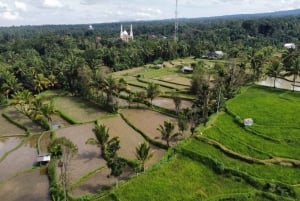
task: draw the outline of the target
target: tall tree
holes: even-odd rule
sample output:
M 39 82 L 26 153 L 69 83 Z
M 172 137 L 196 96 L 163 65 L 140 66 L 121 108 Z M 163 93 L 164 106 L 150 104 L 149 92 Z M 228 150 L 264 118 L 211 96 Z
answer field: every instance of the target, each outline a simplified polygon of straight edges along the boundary
M 148 143 L 144 142 L 137 147 L 136 148 L 136 154 L 135 154 L 137 159 L 140 161 L 140 166 L 141 164 L 140 170 L 143 171 L 145 170 L 145 162 L 153 157 L 153 153 L 150 152 L 150 147 Z
M 77 147 L 73 142 L 68 139 L 64 137 L 56 138 L 56 139 L 50 143 L 48 149 L 52 156 L 57 158 L 60 159 L 58 165 L 60 168 L 60 181 L 64 191 L 64 196 L 65 200 L 68 200 L 68 193 L 71 187 L 70 183 L 69 168 L 71 160 L 75 155 L 78 151 Z
M 159 95 L 160 93 L 159 85 L 155 83 L 152 82 L 148 84 L 147 89 L 147 98 L 149 98 L 151 103 L 152 106 L 152 103 L 153 99 Z
M 291 66 L 290 67 L 285 70 L 287 70 L 287 74 L 285 75 L 292 76 L 293 76 L 293 82 L 292 87 L 294 92 L 295 89 L 296 81 L 298 77 L 299 75 L 300 77 L 300 57 L 297 58 L 293 61 Z
M 159 125 L 159 127 L 157 129 L 161 134 L 162 139 L 166 141 L 168 148 L 170 145 L 170 140 L 171 140 L 178 136 L 178 133 L 174 133 L 175 128 L 175 124 L 169 120 L 166 121 L 165 120 L 163 125 Z
M 172 97 L 175 107 L 175 110 L 177 114 L 179 113 L 181 105 L 181 98 L 174 93 L 173 92 Z
M 276 80 L 280 75 L 280 74 L 283 70 L 283 66 L 281 62 L 278 60 L 274 60 L 270 63 L 272 64 L 267 68 L 267 70 L 266 74 L 269 76 L 274 78 L 274 80 L 273 87 L 276 88 Z

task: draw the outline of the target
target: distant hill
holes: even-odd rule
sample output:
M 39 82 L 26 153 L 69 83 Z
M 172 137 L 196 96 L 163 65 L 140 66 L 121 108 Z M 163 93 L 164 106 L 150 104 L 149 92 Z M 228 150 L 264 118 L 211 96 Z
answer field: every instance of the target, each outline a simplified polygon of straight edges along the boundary
M 189 19 L 187 18 L 182 18 L 181 20 L 198 20 L 217 19 L 248 19 L 252 18 L 271 17 L 276 17 L 295 16 L 300 16 L 300 9 L 296 9 L 292 10 L 288 10 L 272 12 L 261 13 L 249 14 L 241 14 L 227 15 L 221 16 L 205 17 Z

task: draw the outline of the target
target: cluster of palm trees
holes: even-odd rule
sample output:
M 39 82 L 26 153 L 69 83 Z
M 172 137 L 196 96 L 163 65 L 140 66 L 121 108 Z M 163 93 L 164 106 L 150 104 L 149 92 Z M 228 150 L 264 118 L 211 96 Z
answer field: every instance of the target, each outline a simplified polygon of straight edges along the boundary
M 28 117 L 32 120 L 36 122 L 41 124 L 45 129 L 50 129 L 52 124 L 52 115 L 56 113 L 56 110 L 53 101 L 44 103 L 42 97 L 35 96 L 28 90 L 21 90 L 16 92 L 15 93 L 11 103 L 14 104 L 16 109 L 20 112 Z
M 106 160 L 108 165 L 112 169 L 111 175 L 118 176 L 122 173 L 122 169 L 125 165 L 125 161 L 118 157 L 117 152 L 120 148 L 120 142 L 119 137 L 114 137 L 110 139 L 109 134 L 109 129 L 103 124 L 97 123 L 93 130 L 95 138 L 88 139 L 86 143 L 91 144 L 95 144 L 101 147 L 101 156 Z M 151 151 L 150 145 L 146 142 L 143 142 L 136 147 L 136 152 L 135 154 L 138 161 L 138 171 L 145 171 L 145 162 L 152 158 L 153 154 Z M 164 121 L 164 124 L 159 126 L 157 129 L 161 134 L 161 138 L 166 141 L 167 146 L 170 147 L 170 141 L 175 138 L 181 133 L 175 131 L 175 124 L 169 120 L 166 121 Z
M 253 72 L 254 80 L 259 80 L 264 70 L 264 66 L 267 65 L 266 69 L 265 74 L 273 78 L 274 78 L 273 87 L 276 88 L 276 82 L 277 78 L 284 78 L 292 75 L 292 90 L 294 91 L 296 85 L 297 79 L 300 75 L 300 50 L 295 48 L 291 48 L 284 51 L 284 52 L 281 56 L 277 55 L 278 56 L 273 56 L 275 51 L 268 48 L 264 48 L 260 51 L 255 52 L 252 48 L 248 56 L 248 61 L 250 65 L 250 68 Z

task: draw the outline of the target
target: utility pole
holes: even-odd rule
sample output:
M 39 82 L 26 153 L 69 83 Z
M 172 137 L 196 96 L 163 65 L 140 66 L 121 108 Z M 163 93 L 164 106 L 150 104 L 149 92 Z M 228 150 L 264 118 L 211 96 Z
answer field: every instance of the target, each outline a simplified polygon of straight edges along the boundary
M 175 15 L 175 27 L 174 40 L 177 41 L 178 39 L 178 0 L 176 0 L 176 4 Z

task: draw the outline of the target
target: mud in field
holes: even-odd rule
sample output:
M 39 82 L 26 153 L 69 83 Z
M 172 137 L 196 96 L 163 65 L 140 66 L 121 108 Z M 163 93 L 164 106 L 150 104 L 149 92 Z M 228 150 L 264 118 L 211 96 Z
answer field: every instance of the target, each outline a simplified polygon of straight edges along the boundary
M 74 126 L 57 130 L 56 134 L 58 138 L 63 136 L 69 139 L 78 146 L 78 155 L 71 161 L 70 170 L 70 175 L 71 183 L 76 183 L 81 177 L 94 170 L 100 167 L 105 167 L 97 173 L 89 178 L 77 187 L 72 190 L 72 194 L 75 196 L 79 196 L 85 193 L 96 193 L 102 188 L 113 185 L 116 181 L 116 178 L 112 177 L 108 177 L 110 170 L 106 166 L 106 161 L 100 156 L 101 152 L 99 147 L 96 145 L 85 144 L 89 138 L 95 138 L 92 130 L 96 125 L 92 123 L 89 124 Z M 111 138 L 116 136 L 120 136 L 120 144 L 121 148 L 118 152 L 119 155 L 128 159 L 135 159 L 135 148 L 141 143 L 145 141 L 143 137 L 125 123 L 120 116 L 105 119 L 100 122 L 107 126 L 109 129 L 109 133 Z M 151 145 L 151 152 L 153 153 L 153 157 L 146 164 L 146 168 L 154 164 L 161 159 L 165 152 L 166 151 Z M 126 179 L 134 175 L 133 170 L 125 170 L 121 177 Z M 60 174 L 60 170 L 58 167 L 57 170 L 58 175 Z
M 158 97 L 153 100 L 152 104 L 157 106 L 171 110 L 174 110 L 175 112 L 175 105 L 173 99 L 169 98 Z M 182 100 L 181 102 L 180 109 L 187 108 L 191 108 L 193 104 L 191 101 Z
M 0 114 L 0 136 L 3 135 L 7 136 L 8 135 L 14 135 L 21 134 L 25 134 L 25 131 L 22 129 L 13 124 L 6 119 Z M 2 113 L 2 110 L 0 110 L 0 113 Z
M 37 138 L 39 136 L 34 136 L 30 138 L 26 143 L 16 150 L 10 153 L 9 154 L 4 160 L 0 162 L 0 171 L 1 169 L 0 178 L 0 182 L 9 178 L 13 176 L 19 172 L 31 168 L 36 162 L 37 152 L 36 148 Z
M 188 86 L 192 85 L 191 84 L 191 79 L 183 77 L 181 77 L 174 75 L 167 75 L 169 76 L 164 76 L 161 78 L 160 79 L 167 82 L 171 82 L 177 84 L 175 83 Z
M 110 138 L 118 136 L 120 139 L 120 149 L 117 153 L 122 157 L 129 159 L 135 159 L 135 148 L 140 144 L 145 141 L 143 137 L 138 133 L 126 124 L 121 117 L 116 117 L 103 120 L 100 122 L 102 123 L 108 127 L 109 129 Z
M 116 178 L 111 176 L 109 178 L 108 175 L 110 174 L 110 170 L 107 168 L 105 168 L 93 175 L 87 180 L 77 187 L 73 189 L 72 190 L 72 195 L 76 197 L 87 193 L 97 193 L 102 188 L 108 187 L 116 183 L 117 179 Z
M 140 109 L 129 109 L 131 110 L 123 109 L 122 112 L 132 124 L 133 124 L 139 129 L 145 133 L 146 135 L 155 140 L 160 142 L 165 143 L 165 141 L 161 140 L 161 135 L 159 131 L 156 129 L 160 126 L 158 125 L 163 125 L 164 120 L 169 120 L 175 123 L 176 125 L 176 119 L 160 114 L 160 113 L 148 110 Z M 178 132 L 178 131 L 177 127 L 174 132 Z
M 56 99 L 55 100 L 55 105 L 58 109 L 62 111 L 67 115 L 71 117 L 80 122 L 90 122 L 95 120 L 109 113 L 103 111 L 100 109 L 95 105 L 82 100 L 80 98 L 74 97 L 61 97 Z
M 45 130 L 43 129 L 38 125 L 33 122 L 26 116 L 22 114 L 13 107 L 8 107 L 5 111 L 6 114 L 12 119 L 18 122 L 23 125 L 27 128 L 28 128 L 30 132 L 35 133 L 40 133 Z
M 53 116 L 52 117 L 52 129 L 57 130 L 55 129 L 67 127 L 71 125 L 70 123 L 65 120 L 61 117 L 57 115 Z
M 5 138 L 0 138 L 0 158 L 3 157 L 4 154 L 9 151 L 13 149 L 18 146 L 21 142 L 21 137 L 3 137 Z
M 77 145 L 78 149 L 78 153 L 71 162 L 70 171 L 71 183 L 73 183 L 87 173 L 100 167 L 106 165 L 106 161 L 99 155 L 101 154 L 100 149 L 101 148 L 96 145 L 85 144 L 89 138 L 94 138 L 94 134 L 92 130 L 95 124 L 91 123 L 89 124 L 74 126 L 70 127 L 61 129 L 56 132 L 57 137 L 61 137 L 63 136 L 71 140 L 75 144 Z M 59 174 L 59 169 L 57 169 L 57 170 Z
M 21 174 L 11 180 L 7 182 L 2 186 L 1 185 L 0 196 L 1 200 L 6 201 L 51 201 L 48 191 L 49 185 L 48 177 L 44 174 L 40 174 L 40 169 L 38 169 L 33 171 Z

